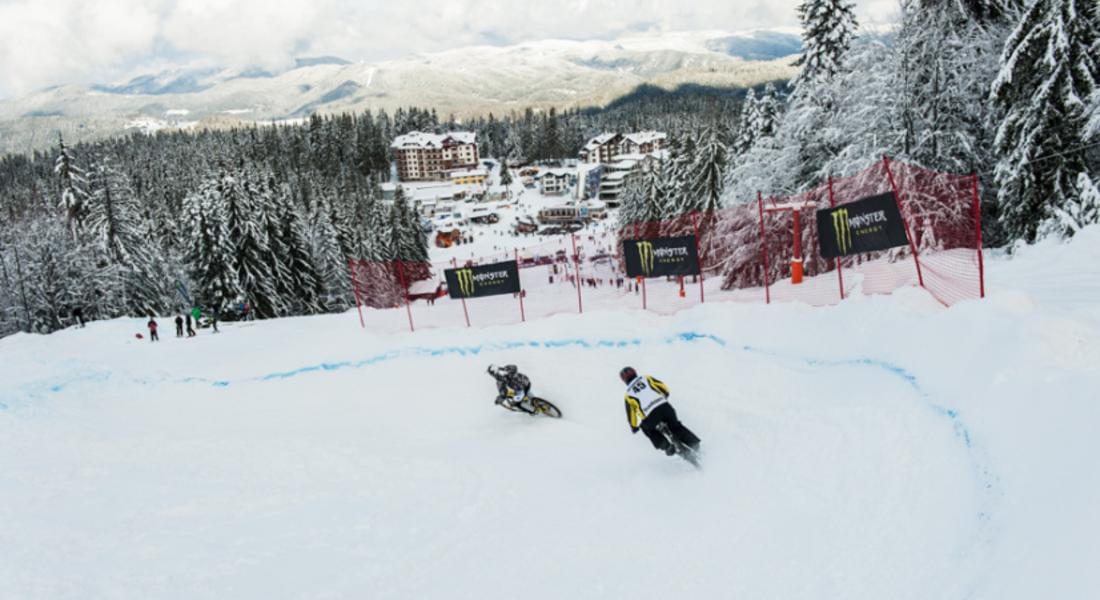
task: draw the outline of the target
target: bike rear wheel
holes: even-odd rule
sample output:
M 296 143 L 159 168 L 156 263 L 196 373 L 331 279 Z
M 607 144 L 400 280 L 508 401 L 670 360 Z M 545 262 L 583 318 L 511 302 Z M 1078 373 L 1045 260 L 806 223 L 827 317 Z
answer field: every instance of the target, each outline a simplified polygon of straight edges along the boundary
M 555 405 L 548 401 L 541 398 L 531 397 L 530 400 L 536 412 L 552 418 L 562 418 L 562 413 Z
M 661 423 L 656 427 L 662 434 L 675 451 L 675 453 L 698 469 L 701 468 L 697 452 L 690 447 L 683 443 L 673 434 L 665 423 Z

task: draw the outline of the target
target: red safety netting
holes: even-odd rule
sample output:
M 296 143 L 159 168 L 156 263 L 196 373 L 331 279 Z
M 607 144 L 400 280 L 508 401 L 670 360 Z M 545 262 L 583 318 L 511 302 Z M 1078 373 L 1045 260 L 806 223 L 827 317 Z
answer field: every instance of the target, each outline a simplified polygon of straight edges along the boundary
M 854 293 L 886 294 L 903 287 L 921 286 L 944 305 L 985 296 L 977 177 L 941 173 L 885 160 L 853 176 L 828 180 L 808 191 L 785 197 L 760 196 L 754 201 L 710 213 L 689 213 L 667 221 L 633 224 L 616 231 L 601 226 L 550 238 L 537 238 L 519 250 L 498 251 L 477 257 L 431 262 L 349 260 L 353 286 L 363 325 L 375 330 L 452 326 L 475 327 L 507 324 L 594 309 L 634 308 L 670 314 L 707 301 L 799 301 L 814 305 L 831 305 Z M 911 245 L 886 251 L 827 260 L 820 257 L 815 211 L 895 191 Z M 627 280 L 622 262 L 622 240 L 692 235 L 697 237 L 702 276 Z M 443 271 L 452 267 L 495 263 L 517 261 L 523 293 L 462 301 L 447 297 Z M 802 255 L 802 281 L 796 284 L 791 281 L 796 241 Z M 800 239 L 793 234 L 797 209 Z

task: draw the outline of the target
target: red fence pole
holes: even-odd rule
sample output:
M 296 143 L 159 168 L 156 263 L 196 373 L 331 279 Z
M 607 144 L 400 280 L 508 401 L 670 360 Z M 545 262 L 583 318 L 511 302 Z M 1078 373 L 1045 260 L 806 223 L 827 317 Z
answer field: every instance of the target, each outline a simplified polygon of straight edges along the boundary
M 887 156 L 883 155 L 883 162 L 898 205 L 899 211 L 902 215 L 906 233 L 915 263 L 918 276 L 919 285 L 925 288 L 917 249 L 910 230 L 909 221 L 906 215 L 900 192 L 890 168 L 890 162 Z
M 468 328 L 471 326 L 469 317 L 467 307 L 464 296 L 460 296 L 465 318 L 465 321 Z M 452 264 L 455 269 L 457 269 L 457 260 L 454 258 L 452 258 Z
M 973 206 L 976 232 L 976 246 L 979 270 L 979 278 L 980 298 L 984 299 L 985 295 L 984 269 L 983 246 L 980 197 L 979 192 L 978 175 L 974 172 L 972 179 Z
M 692 222 L 696 240 L 697 264 L 699 272 L 700 294 L 700 299 L 701 303 L 705 303 L 703 266 L 703 258 L 700 250 L 699 231 L 697 220 L 697 211 L 692 211 Z
M 353 290 L 353 294 L 355 298 L 358 313 L 361 324 L 361 328 L 365 329 L 365 323 L 362 311 L 362 306 L 361 297 L 359 291 L 359 285 L 356 278 L 355 259 L 348 259 L 348 264 Z
M 762 202 L 762 194 L 758 190 L 758 205 L 760 228 L 760 239 L 763 268 L 763 281 L 765 290 L 766 304 L 770 304 L 770 293 L 768 281 L 768 270 L 769 270 L 765 228 L 763 216 Z
M 842 271 L 842 264 L 839 256 L 835 258 L 838 275 L 840 295 L 841 300 L 845 299 L 844 285 Z M 836 205 L 833 188 L 833 181 L 831 175 L 829 175 L 827 181 L 830 207 L 835 209 Z
M 571 232 L 573 254 L 573 258 L 576 276 L 579 278 L 579 257 L 576 242 L 575 232 Z M 583 309 L 581 289 L 579 285 L 576 286 L 578 305 L 578 310 L 579 314 L 583 314 Z
M 397 263 L 399 279 L 402 293 L 404 297 L 411 332 L 415 332 L 415 330 L 408 294 L 408 288 L 406 287 L 403 266 L 403 261 L 398 260 Z
M 518 248 L 514 250 L 515 261 L 517 272 L 517 280 L 519 283 L 519 291 L 518 295 L 519 299 L 519 304 L 521 316 L 521 322 L 525 322 L 525 315 L 523 298 L 524 294 L 521 281 L 519 277 L 520 264 L 518 258 Z

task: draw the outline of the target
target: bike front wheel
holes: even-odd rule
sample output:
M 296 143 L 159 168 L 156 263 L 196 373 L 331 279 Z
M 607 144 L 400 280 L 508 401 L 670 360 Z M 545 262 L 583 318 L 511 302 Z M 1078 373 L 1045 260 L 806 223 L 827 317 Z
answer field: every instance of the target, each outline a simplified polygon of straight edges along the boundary
M 537 397 L 532 397 L 530 400 L 536 412 L 552 418 L 562 418 L 562 413 L 555 405 L 548 401 Z

